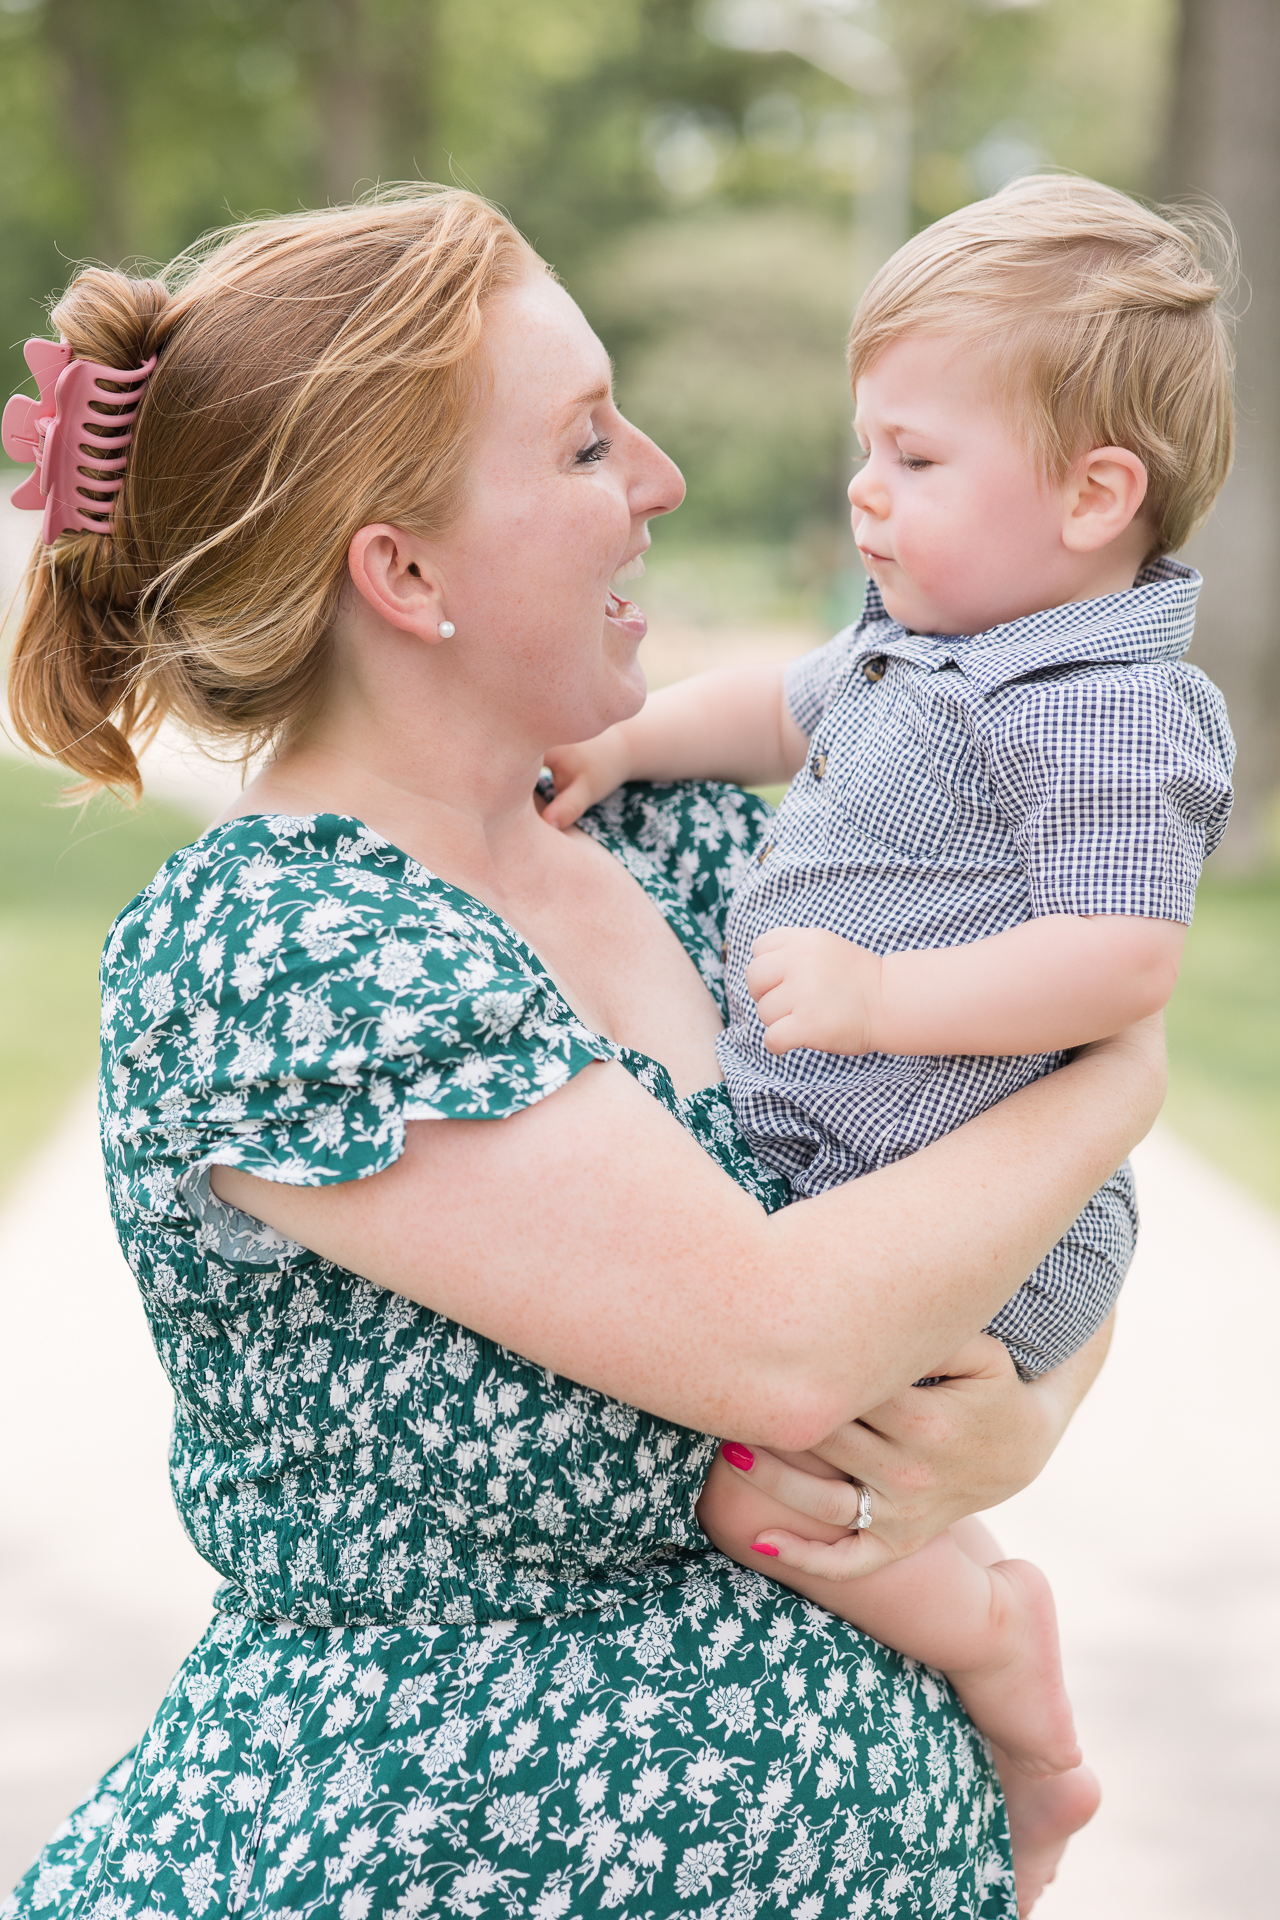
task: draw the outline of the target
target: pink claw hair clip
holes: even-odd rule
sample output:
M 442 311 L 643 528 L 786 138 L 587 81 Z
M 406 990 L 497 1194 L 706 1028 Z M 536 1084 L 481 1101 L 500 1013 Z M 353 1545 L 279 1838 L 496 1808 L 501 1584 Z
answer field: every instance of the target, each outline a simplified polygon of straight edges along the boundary
M 41 538 L 50 545 L 64 532 L 102 534 L 109 530 L 111 513 L 122 484 L 134 418 L 157 357 L 153 354 L 141 368 L 125 372 L 73 357 L 70 345 L 33 337 L 25 345 L 24 356 L 39 385 L 39 400 L 16 394 L 7 402 L 0 427 L 0 441 L 12 460 L 35 463 L 35 472 L 13 493 L 12 504 L 20 509 L 45 510 Z

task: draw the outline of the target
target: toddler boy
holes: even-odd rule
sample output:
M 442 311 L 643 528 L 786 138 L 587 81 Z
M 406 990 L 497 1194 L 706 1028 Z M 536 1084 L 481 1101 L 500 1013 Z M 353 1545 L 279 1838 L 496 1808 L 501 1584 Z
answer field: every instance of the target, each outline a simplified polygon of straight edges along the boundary
M 1159 1010 L 1171 994 L 1202 861 L 1220 840 L 1230 807 L 1233 746 L 1221 694 L 1185 663 L 1200 577 L 1168 557 L 1206 516 L 1231 464 L 1230 354 L 1215 283 L 1189 230 L 1092 181 L 1049 176 L 1025 180 L 940 222 L 907 244 L 875 279 L 856 313 L 848 352 L 865 463 L 849 488 L 855 537 L 871 579 L 861 620 L 791 668 L 711 672 L 652 696 L 641 713 L 591 742 L 547 754 L 558 790 L 546 816 L 562 828 L 623 780 L 716 777 L 748 784 L 793 781 L 731 906 L 726 953 L 729 1024 L 718 1049 L 741 1129 L 800 1198 L 892 1163 L 1060 1064 L 1068 1050 Z M 891 1645 L 947 1672 L 978 1724 L 1008 1756 L 1021 1911 L 1029 1911 L 1084 1803 L 1046 1586 L 1024 1562 L 997 1563 L 966 1522 L 913 1558 L 845 1586 L 778 1573 Z M 1128 1168 L 1113 1177 L 990 1327 L 1028 1378 L 1075 1353 L 1109 1316 L 1132 1253 L 1137 1218 Z M 704 1525 L 739 1558 L 749 1474 L 718 1462 L 704 1497 Z

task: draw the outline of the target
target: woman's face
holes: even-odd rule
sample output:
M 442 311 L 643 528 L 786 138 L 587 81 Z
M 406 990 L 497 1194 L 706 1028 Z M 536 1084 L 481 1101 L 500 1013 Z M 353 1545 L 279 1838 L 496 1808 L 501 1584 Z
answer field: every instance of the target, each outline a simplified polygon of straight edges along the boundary
M 609 358 L 571 298 L 545 274 L 533 273 L 491 300 L 484 321 L 490 392 L 475 442 L 464 509 L 447 533 L 432 542 L 442 582 L 444 617 L 453 622 L 492 711 L 505 708 L 536 733 L 542 747 L 592 736 L 641 706 L 646 686 L 636 658 L 645 617 L 609 584 L 614 575 L 649 546 L 648 518 L 675 509 L 683 499 L 684 483 L 674 463 L 620 414 L 612 399 Z

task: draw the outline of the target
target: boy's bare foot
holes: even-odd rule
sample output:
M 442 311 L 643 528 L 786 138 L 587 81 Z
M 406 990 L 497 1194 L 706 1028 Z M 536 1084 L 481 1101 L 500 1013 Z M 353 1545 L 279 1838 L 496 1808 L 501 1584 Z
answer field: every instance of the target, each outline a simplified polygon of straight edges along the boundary
M 1091 1819 L 1101 1799 L 1100 1783 L 1089 1768 L 1082 1765 L 1055 1776 L 1032 1779 L 997 1747 L 993 1753 L 1005 1792 L 1012 1845 L 1018 1916 L 1024 1920 L 1054 1876 L 1068 1839 Z
M 1001 1749 L 1010 1764 L 1032 1778 L 1064 1774 L 1079 1766 L 1081 1755 L 1064 1684 L 1052 1594 L 1046 1577 L 1030 1562 L 1004 1559 L 986 1567 L 992 1587 L 992 1626 L 1001 1657 L 970 1669 L 947 1668 L 947 1676 L 976 1725 Z

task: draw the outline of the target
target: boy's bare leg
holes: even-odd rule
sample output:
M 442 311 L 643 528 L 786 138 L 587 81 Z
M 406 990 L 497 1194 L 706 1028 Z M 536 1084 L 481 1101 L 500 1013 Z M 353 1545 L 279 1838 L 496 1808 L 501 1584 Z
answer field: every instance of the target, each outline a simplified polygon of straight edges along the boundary
M 971 1519 L 957 1523 L 919 1552 L 853 1584 L 857 1624 L 888 1644 L 943 1671 L 978 1727 L 1001 1748 L 1011 1765 L 1037 1778 L 1078 1767 L 1081 1757 L 1063 1677 L 1052 1593 L 1043 1574 L 1028 1561 L 1001 1559 L 995 1542 L 981 1523 Z
M 968 1520 L 941 1534 L 920 1551 L 861 1579 L 837 1583 L 770 1566 L 770 1573 L 898 1651 L 944 1672 L 980 1730 L 1001 1747 L 1013 1765 L 1033 1776 L 1061 1773 L 1078 1765 L 1081 1759 L 1061 1670 L 1052 1597 L 1045 1577 L 1026 1561 L 987 1560 L 999 1550 L 979 1522 Z M 716 1456 L 698 1507 L 699 1520 L 716 1544 L 746 1565 L 762 1565 L 751 1545 L 760 1533 L 795 1519 Z M 814 1537 L 838 1537 L 838 1530 L 810 1524 Z M 812 1472 L 816 1464 L 808 1455 L 794 1462 Z
M 1014 1763 L 999 1745 L 993 1742 L 993 1756 L 1004 1790 L 1012 1842 L 1019 1916 L 1029 1916 L 1037 1900 L 1053 1879 L 1069 1839 L 1093 1817 L 1101 1800 L 1100 1784 L 1091 1769 L 1081 1764 L 1064 1773 L 1036 1778 Z M 951 1531 L 966 1554 L 989 1569 L 1001 1561 L 1001 1549 L 983 1523 L 971 1517 L 956 1524 Z

